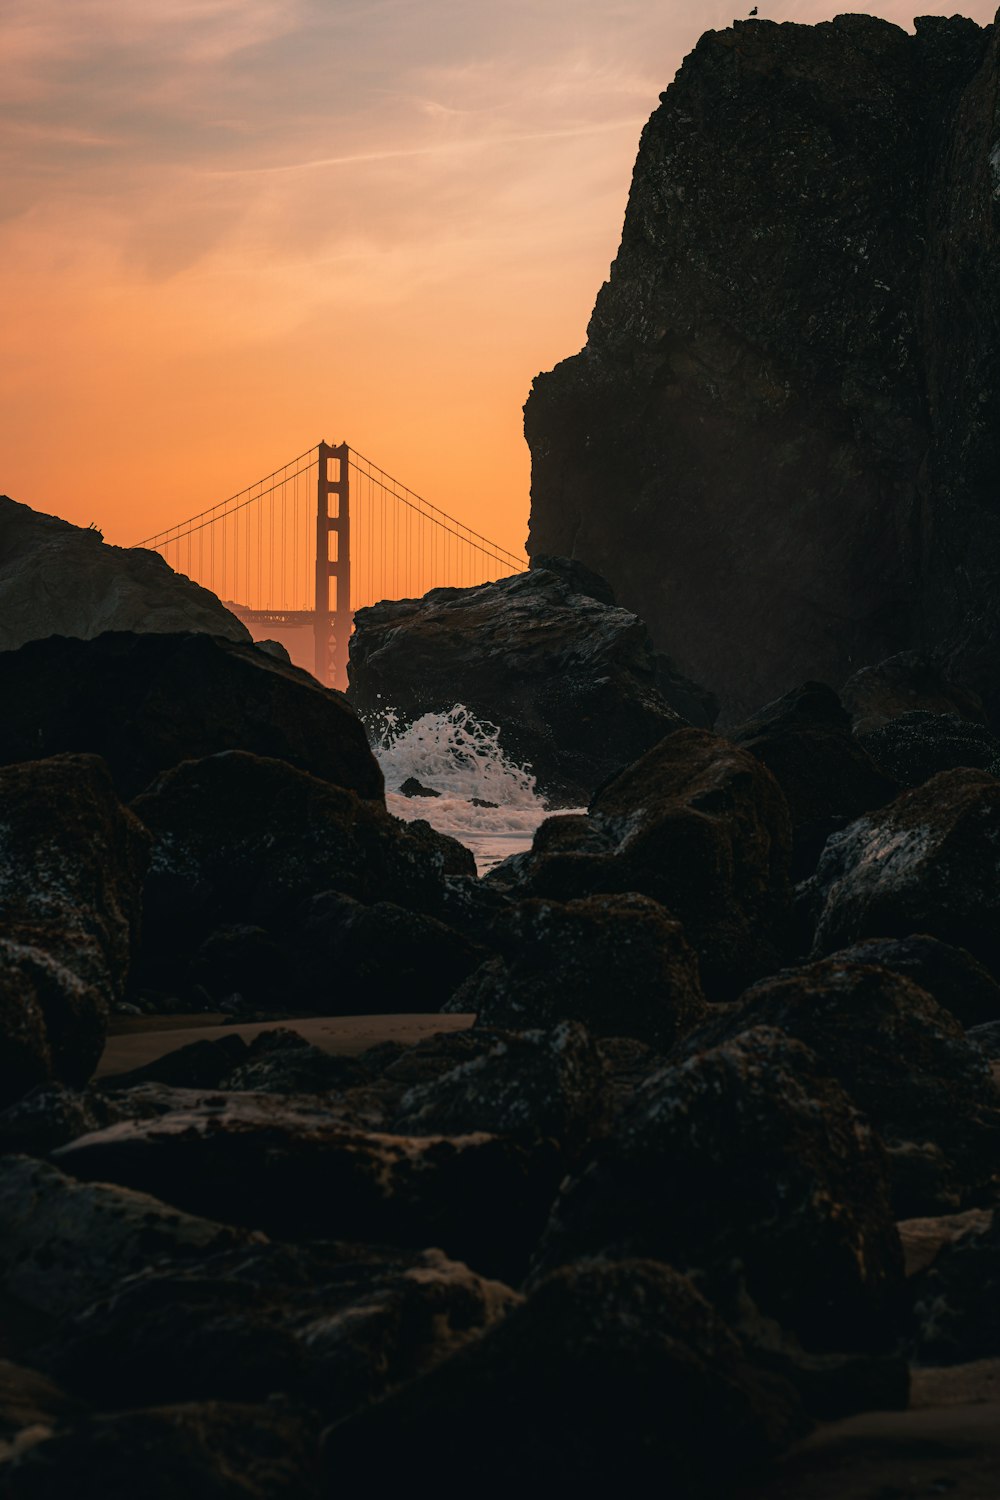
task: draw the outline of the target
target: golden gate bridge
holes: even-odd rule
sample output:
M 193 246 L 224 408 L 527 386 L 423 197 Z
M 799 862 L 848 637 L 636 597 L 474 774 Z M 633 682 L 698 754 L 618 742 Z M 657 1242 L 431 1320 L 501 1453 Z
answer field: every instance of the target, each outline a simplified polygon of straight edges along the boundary
M 417 597 L 438 586 L 465 587 L 525 569 L 526 561 L 423 499 L 348 445 L 320 442 L 262 479 L 222 501 L 136 544 L 160 553 L 170 566 L 214 592 L 255 634 L 309 629 L 312 634 L 312 669 L 322 683 L 345 687 L 348 645 L 355 610 L 385 598 Z

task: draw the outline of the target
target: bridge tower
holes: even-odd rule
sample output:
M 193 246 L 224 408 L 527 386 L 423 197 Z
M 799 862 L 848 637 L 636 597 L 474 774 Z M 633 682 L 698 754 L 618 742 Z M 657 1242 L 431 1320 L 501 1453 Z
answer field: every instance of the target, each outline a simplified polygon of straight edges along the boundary
M 315 643 L 314 672 L 321 683 L 343 689 L 347 684 L 348 643 L 352 625 L 351 596 L 349 446 L 345 443 L 334 446 L 321 441 L 318 447 L 314 637 Z M 337 466 L 337 477 L 330 477 L 331 464 Z M 331 579 L 335 584 L 335 596 L 331 601 Z M 331 512 L 331 497 L 335 498 L 335 509 Z

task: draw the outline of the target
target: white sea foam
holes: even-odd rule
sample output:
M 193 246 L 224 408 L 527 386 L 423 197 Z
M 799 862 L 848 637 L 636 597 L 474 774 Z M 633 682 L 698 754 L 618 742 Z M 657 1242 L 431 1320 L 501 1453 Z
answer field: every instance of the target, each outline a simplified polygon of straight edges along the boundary
M 511 854 L 530 847 L 534 831 L 549 812 L 528 766 L 518 766 L 502 751 L 500 727 L 479 721 L 462 705 L 455 705 L 447 714 L 426 714 L 407 728 L 398 731 L 396 717 L 390 709 L 385 716 L 386 728 L 374 748 L 385 777 L 389 811 L 407 821 L 421 818 L 465 844 L 473 852 L 481 875 Z M 411 777 L 441 794 L 437 797 L 407 797 L 399 794 L 399 787 Z M 497 805 L 478 807 L 472 799 Z

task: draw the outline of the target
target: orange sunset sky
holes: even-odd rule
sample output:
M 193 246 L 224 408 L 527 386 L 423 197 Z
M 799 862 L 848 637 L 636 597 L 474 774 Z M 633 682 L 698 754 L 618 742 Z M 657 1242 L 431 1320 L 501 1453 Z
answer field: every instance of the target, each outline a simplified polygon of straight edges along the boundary
M 130 543 L 235 491 L 321 439 L 349 441 L 417 491 L 515 551 L 524 544 L 530 466 L 520 415 L 533 375 L 581 347 L 594 298 L 616 249 L 640 130 L 685 54 L 705 29 L 726 26 L 750 4 L 588 0 L 175 0 L 6 0 L 0 10 L 3 211 L 0 220 L 3 323 L 0 492 L 82 524 L 97 522 L 110 542 Z M 759 4 L 765 18 L 814 22 L 853 8 L 909 25 L 913 3 L 846 7 L 801 0 Z M 983 24 L 993 19 L 993 3 L 967 3 L 964 12 Z M 931 3 L 921 13 L 951 14 L 957 2 Z

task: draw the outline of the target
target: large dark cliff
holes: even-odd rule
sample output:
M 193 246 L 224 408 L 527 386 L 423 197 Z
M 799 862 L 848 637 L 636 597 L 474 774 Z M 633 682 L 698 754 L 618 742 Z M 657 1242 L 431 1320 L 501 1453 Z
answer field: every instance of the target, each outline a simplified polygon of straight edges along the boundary
M 848 15 L 815 27 L 754 21 L 702 37 L 643 132 L 618 257 L 598 297 L 584 350 L 535 380 L 524 414 L 533 465 L 530 551 L 571 555 L 608 576 L 621 602 L 647 619 L 658 647 L 719 694 L 730 719 L 812 675 L 837 683 L 866 663 L 912 646 L 955 652 L 970 683 L 1000 697 L 1000 306 L 1000 24 L 983 29 L 963 18 L 917 20 L 915 36 L 870 16 Z

